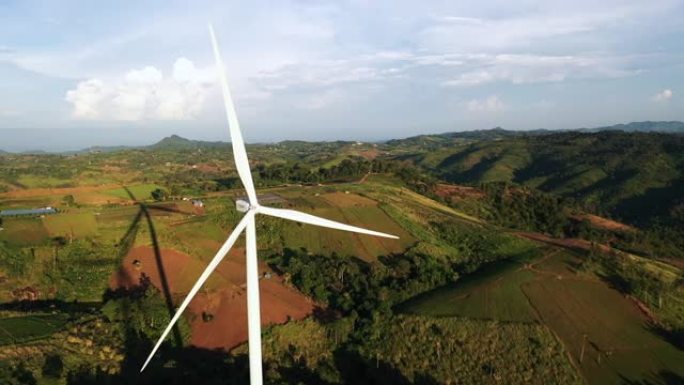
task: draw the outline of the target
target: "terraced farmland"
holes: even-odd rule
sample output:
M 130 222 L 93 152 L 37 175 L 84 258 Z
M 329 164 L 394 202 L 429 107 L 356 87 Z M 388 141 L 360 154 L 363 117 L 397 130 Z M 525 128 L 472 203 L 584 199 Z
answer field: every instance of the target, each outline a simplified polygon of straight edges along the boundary
M 508 261 L 498 262 L 471 275 L 456 284 L 421 295 L 401 305 L 398 310 L 406 313 L 444 317 L 461 317 L 509 322 L 540 323 L 547 326 L 563 343 L 573 362 L 590 384 L 618 383 L 622 381 L 651 381 L 648 383 L 665 383 L 662 377 L 663 373 L 672 373 L 680 377 L 684 376 L 684 352 L 671 345 L 650 329 L 648 320 L 632 302 L 598 278 L 577 272 L 574 268 L 579 258 L 564 251 L 548 251 L 545 257 L 532 262 Z

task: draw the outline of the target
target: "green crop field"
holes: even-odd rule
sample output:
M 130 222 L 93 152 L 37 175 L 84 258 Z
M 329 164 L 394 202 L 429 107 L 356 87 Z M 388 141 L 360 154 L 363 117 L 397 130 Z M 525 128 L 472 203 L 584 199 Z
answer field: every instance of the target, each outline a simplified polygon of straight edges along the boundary
M 64 327 L 68 319 L 68 315 L 64 314 L 42 314 L 36 315 L 4 318 L 0 319 L 0 345 L 23 343 L 42 339 L 50 336 Z
M 570 280 L 562 279 L 533 281 L 523 285 L 523 289 L 530 299 L 543 320 L 561 339 L 587 379 L 595 384 L 615 383 L 625 380 L 642 381 L 662 371 L 669 371 L 684 377 L 684 353 L 650 331 L 645 320 L 636 307 L 616 291 L 608 287 L 604 283 L 584 280 Z M 585 352 L 582 362 L 579 363 L 583 343 Z M 587 341 L 583 342 L 585 334 Z
M 91 213 L 66 213 L 47 216 L 43 218 L 43 223 L 48 232 L 51 237 L 60 236 L 71 236 L 80 237 L 93 235 L 97 233 L 97 222 L 94 215 Z
M 7 243 L 18 246 L 25 246 L 38 245 L 44 243 L 49 238 L 49 234 L 42 221 L 41 218 L 5 218 L 3 221 L 3 229 L 0 233 L 0 240 L 6 241 Z
M 377 206 L 355 207 L 348 207 L 340 208 L 334 201 L 321 199 L 317 197 L 307 197 L 307 202 L 296 202 L 299 209 L 322 217 L 341 222 L 397 235 L 401 238 L 397 240 L 382 239 L 344 232 L 342 233 L 328 229 L 305 225 L 295 225 L 283 227 L 284 243 L 290 247 L 305 247 L 309 252 L 329 254 L 333 251 L 342 256 L 357 256 L 369 261 L 375 260 L 378 256 L 401 252 L 416 240 L 381 209 Z
M 70 187 L 74 186 L 74 181 L 67 179 L 63 179 L 47 176 L 41 175 L 37 175 L 23 174 L 17 179 L 20 184 L 29 188 L 42 188 L 65 187 Z

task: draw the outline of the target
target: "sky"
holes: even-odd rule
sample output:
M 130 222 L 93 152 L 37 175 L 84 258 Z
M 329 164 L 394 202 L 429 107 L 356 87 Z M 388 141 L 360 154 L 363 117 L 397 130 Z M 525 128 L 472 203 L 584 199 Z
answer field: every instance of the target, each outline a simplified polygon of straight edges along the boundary
M 171 134 L 206 140 L 229 140 L 207 27 L 211 21 L 216 31 L 244 135 L 248 142 L 269 142 L 290 139 L 317 140 L 380 140 L 421 134 L 501 127 L 508 129 L 565 128 L 590 127 L 645 120 L 684 120 L 684 2 L 671 0 L 627 1 L 606 0 L 442 1 L 204 1 L 0 1 L 0 149 L 15 151 L 34 150 L 72 150 L 94 145 L 124 145 L 149 144 Z

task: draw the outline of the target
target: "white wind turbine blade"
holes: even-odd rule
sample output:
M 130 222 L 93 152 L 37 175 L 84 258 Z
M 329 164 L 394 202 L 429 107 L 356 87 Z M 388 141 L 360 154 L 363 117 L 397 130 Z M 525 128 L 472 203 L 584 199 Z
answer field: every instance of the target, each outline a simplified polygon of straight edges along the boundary
M 245 228 L 250 220 L 253 222 L 254 214 L 250 211 L 242 219 L 216 254 L 199 278 L 177 310 L 173 317 L 157 342 L 141 369 L 141 373 L 144 370 L 175 324 L 178 320 L 183 312 L 205 282 L 234 244 L 240 234 Z
M 335 229 L 370 235 L 387 238 L 398 239 L 399 237 L 392 235 L 365 229 L 322 218 L 293 210 L 274 208 L 261 206 L 257 209 L 259 213 L 308 224 Z
M 244 142 L 231 95 L 225 70 L 219 50 L 215 34 L 211 23 L 209 27 L 217 69 L 222 88 L 223 97 L 230 131 L 231 141 L 236 166 L 238 174 L 247 193 L 250 204 L 257 204 L 257 198 L 248 160 Z
M 261 331 L 260 300 L 256 234 L 255 218 L 253 214 L 247 223 L 246 232 L 246 267 L 248 322 L 248 336 L 250 383 L 252 385 L 262 385 L 262 374 Z

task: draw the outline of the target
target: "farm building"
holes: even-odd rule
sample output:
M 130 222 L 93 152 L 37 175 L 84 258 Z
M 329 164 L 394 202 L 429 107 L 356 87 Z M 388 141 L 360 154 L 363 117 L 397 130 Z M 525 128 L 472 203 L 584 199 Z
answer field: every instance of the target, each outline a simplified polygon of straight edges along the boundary
M 34 216 L 52 214 L 56 214 L 57 210 L 51 207 L 43 207 L 45 208 L 29 209 L 12 209 L 4 210 L 0 211 L 0 217 L 23 216 Z

